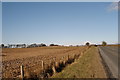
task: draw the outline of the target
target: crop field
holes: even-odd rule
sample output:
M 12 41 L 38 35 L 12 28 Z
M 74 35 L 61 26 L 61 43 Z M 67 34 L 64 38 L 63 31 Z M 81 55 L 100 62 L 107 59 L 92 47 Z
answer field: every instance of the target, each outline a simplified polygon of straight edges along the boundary
M 89 48 L 85 46 L 75 47 L 68 47 L 58 46 L 54 46 L 52 47 L 45 47 L 29 48 L 4 48 L 2 51 L 2 64 L 3 62 L 2 70 L 3 68 L 2 73 L 2 77 L 5 78 L 14 78 L 19 77 L 21 73 L 20 72 L 20 66 L 23 65 L 24 67 L 24 76 L 27 77 L 33 76 L 31 77 L 37 76 L 42 72 L 43 68 L 45 69 L 49 67 L 52 64 L 56 62 L 61 63 L 59 62 L 64 62 L 65 60 L 65 63 L 68 59 L 69 58 L 73 59 L 74 58 L 76 57 L 74 56 L 80 56 L 82 52 L 86 51 Z M 44 62 L 44 66 L 43 67 L 42 62 Z

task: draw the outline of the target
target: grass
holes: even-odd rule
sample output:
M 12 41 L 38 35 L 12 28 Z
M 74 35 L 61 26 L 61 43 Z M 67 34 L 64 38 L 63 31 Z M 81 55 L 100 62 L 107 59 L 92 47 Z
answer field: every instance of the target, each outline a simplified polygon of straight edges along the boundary
M 100 61 L 100 57 L 98 53 L 98 48 L 96 47 L 92 47 L 87 51 L 85 52 L 81 58 L 80 58 L 75 62 L 69 66 L 68 66 L 65 68 L 64 69 L 62 72 L 54 74 L 52 77 L 53 78 L 106 78 L 106 75 L 102 65 Z

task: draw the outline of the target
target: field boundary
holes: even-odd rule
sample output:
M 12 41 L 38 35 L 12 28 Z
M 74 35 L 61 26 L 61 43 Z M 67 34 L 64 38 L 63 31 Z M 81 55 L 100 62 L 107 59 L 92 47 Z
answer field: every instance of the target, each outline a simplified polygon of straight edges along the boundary
M 66 68 L 65 69 L 65 70 L 60 73 L 53 75 L 52 79 L 53 78 L 60 78 L 58 77 L 63 78 L 84 78 L 82 79 L 89 78 L 94 78 L 94 79 L 98 78 L 102 78 L 108 80 L 108 79 L 105 72 L 101 62 L 100 57 L 98 54 L 99 54 L 98 52 L 98 48 L 93 46 L 90 48 L 90 49 L 85 52 L 86 53 L 82 55 L 84 56 L 78 59 L 76 63 L 73 63 L 73 65 L 69 66 Z
M 85 50 L 79 53 L 79 54 L 74 54 L 74 57 L 71 57 L 69 55 L 67 56 L 67 60 L 65 61 L 64 60 L 60 60 L 60 62 L 56 62 L 56 61 L 53 62 L 50 64 L 50 66 L 48 66 L 47 68 L 44 68 L 44 61 L 42 61 L 42 64 L 43 65 L 42 68 L 43 70 L 39 73 L 39 76 L 32 76 L 32 78 L 38 79 L 38 78 L 49 78 L 54 75 L 54 74 L 62 72 L 64 70 L 65 67 L 69 66 L 75 63 L 74 62 L 76 62 L 77 59 L 81 58 L 84 55 L 84 53 L 86 53 L 89 50 L 90 47 L 88 47 L 87 49 L 84 50 Z M 24 77 L 26 79 L 26 77 Z M 31 77 L 31 76 L 30 77 Z

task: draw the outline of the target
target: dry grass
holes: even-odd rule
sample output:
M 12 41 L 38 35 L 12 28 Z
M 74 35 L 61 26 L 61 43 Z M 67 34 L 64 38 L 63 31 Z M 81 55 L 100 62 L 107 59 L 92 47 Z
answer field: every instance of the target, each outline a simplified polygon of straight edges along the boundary
M 52 76 L 52 78 L 107 78 L 106 75 L 106 74 L 102 65 L 101 61 L 98 51 L 99 50 L 95 47 L 90 48 L 86 53 L 85 52 L 81 58 L 80 58 L 74 63 L 64 69 L 63 71 Z

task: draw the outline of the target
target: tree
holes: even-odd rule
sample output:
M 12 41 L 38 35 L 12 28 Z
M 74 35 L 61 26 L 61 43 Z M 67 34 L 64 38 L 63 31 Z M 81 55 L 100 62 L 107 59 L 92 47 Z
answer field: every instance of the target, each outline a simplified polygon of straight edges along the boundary
M 60 45 L 54 44 L 50 44 L 50 46 L 58 46 Z
M 103 41 L 102 44 L 103 46 L 107 45 L 107 42 Z
M 17 44 L 16 47 L 17 49 L 19 46 L 19 44 Z
M 41 43 L 40 46 L 46 46 L 46 44 Z
M 50 44 L 50 46 L 54 46 L 54 44 Z
M 87 41 L 86 46 L 89 46 L 91 44 L 88 42 Z
M 4 48 L 4 44 L 1 44 L 1 47 Z
M 23 48 L 26 48 L 26 44 L 23 44 Z

